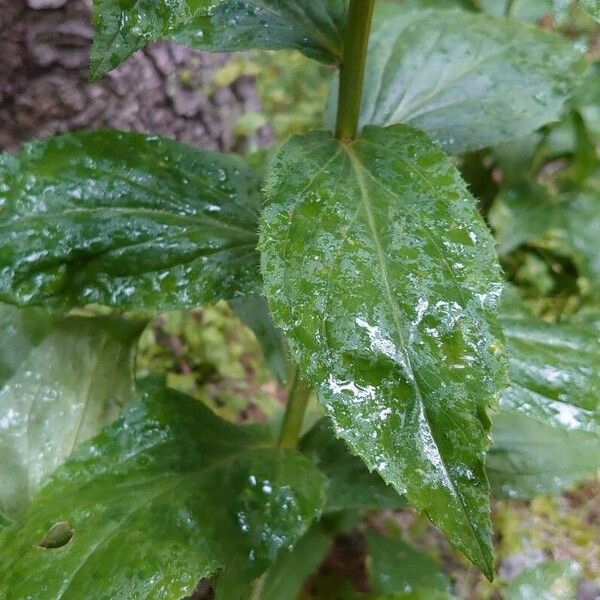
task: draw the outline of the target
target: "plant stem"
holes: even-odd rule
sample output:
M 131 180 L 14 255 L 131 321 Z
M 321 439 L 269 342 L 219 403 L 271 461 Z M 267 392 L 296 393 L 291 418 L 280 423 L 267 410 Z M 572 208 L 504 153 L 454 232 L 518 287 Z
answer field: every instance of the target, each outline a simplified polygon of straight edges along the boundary
M 340 77 L 338 107 L 336 130 L 336 138 L 345 141 L 351 141 L 356 137 L 363 90 L 364 72 L 375 0 L 350 0 L 348 15 L 344 37 L 344 54 L 340 71 Z
M 507 18 L 512 16 L 512 13 L 517 3 L 517 0 L 507 0 L 507 3 L 505 11 L 505 17 L 508 17 Z
M 266 580 L 266 573 L 255 581 L 252 586 L 251 591 L 250 600 L 261 600 L 263 593 Z
M 298 368 L 297 367 L 288 394 L 288 400 L 282 424 L 278 443 L 278 447 L 283 448 L 292 448 L 296 447 L 302 428 L 305 410 L 307 406 L 311 391 L 310 387 L 301 379 Z

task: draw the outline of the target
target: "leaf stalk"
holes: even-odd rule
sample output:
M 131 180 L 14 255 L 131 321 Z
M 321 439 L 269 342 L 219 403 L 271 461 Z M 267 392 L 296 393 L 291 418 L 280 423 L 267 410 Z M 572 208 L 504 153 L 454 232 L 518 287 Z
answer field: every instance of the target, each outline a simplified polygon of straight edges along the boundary
M 358 124 L 363 93 L 364 73 L 375 0 L 350 0 L 348 14 L 344 36 L 344 53 L 340 70 L 340 77 L 336 133 L 336 137 L 343 141 L 351 141 L 355 139 L 358 129 Z
M 310 388 L 302 379 L 298 368 L 297 367 L 288 394 L 288 400 L 277 445 L 280 448 L 295 448 L 298 442 L 301 432 L 305 413 L 311 392 Z

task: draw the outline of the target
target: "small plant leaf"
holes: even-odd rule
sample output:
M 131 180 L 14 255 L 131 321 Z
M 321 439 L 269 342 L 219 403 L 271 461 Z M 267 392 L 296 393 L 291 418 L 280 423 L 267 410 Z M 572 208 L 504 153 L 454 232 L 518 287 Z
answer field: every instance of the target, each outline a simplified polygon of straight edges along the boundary
M 494 145 L 522 136 L 559 117 L 570 90 L 582 74 L 584 66 L 581 55 L 566 41 L 558 35 L 528 25 L 484 15 L 471 14 L 463 11 L 403 11 L 400 7 L 395 17 L 388 11 L 372 35 L 367 63 L 360 125 L 385 125 L 404 123 L 425 131 L 452 154 Z M 338 86 L 335 82 L 329 113 L 332 122 Z
M 117 318 L 53 317 L 38 309 L 19 310 L 9 306 L 1 306 L 0 318 L 3 346 L 0 356 L 0 369 L 3 373 L 0 392 L 0 512 L 12 519 L 19 518 L 48 476 L 64 462 L 78 444 L 94 436 L 120 414 L 121 410 L 135 395 L 133 376 L 133 352 L 144 323 Z
M 342 52 L 341 34 L 347 7 L 347 0 L 288 0 L 284 2 L 276 0 L 132 0 L 125 3 L 119 0 L 94 0 L 94 19 L 96 35 L 92 53 L 92 77 L 98 77 L 117 66 L 130 55 L 150 42 L 165 39 L 196 48 L 211 51 L 235 51 L 256 48 L 276 50 L 289 48 L 296 49 L 317 60 L 329 63 L 339 62 Z
M 22 522 L 3 532 L 0 547 L 0 596 L 4 598 L 35 598 L 41 600 L 126 598 L 172 600 L 191 594 L 201 577 L 211 577 L 224 568 L 217 585 L 219 600 L 245 599 L 250 583 L 269 567 L 282 549 L 290 547 L 305 533 L 325 502 L 325 479 L 307 459 L 295 451 L 278 450 L 262 427 L 237 427 L 219 418 L 195 399 L 170 391 L 152 390 L 113 425 L 80 449 L 54 476 L 35 499 Z M 73 537 L 62 548 L 41 550 L 37 543 L 54 523 L 67 520 L 73 530 Z
M 571 192 L 553 195 L 547 188 L 537 184 L 530 184 L 506 190 L 496 199 L 490 215 L 490 220 L 496 231 L 499 242 L 499 254 L 506 254 L 526 242 L 562 255 L 571 257 L 577 267 L 585 291 L 596 298 L 600 298 L 600 250 L 597 241 L 600 237 L 600 179 L 597 175 L 588 179 L 581 189 Z
M 450 581 L 443 573 L 435 561 L 426 554 L 416 549 L 402 540 L 373 534 L 368 534 L 367 541 L 370 556 L 369 567 L 369 574 L 372 587 L 374 591 L 380 594 L 390 594 L 414 589 L 433 590 L 447 592 L 450 588 Z
M 42 304 L 62 307 L 95 303 L 151 312 L 188 307 L 252 292 L 257 281 L 256 226 L 260 181 L 239 158 L 204 152 L 159 137 L 112 131 L 72 134 L 28 145 L 19 157 L 0 155 L 0 300 L 21 305 Z
M 494 415 L 492 432 L 494 445 L 488 456 L 486 467 L 494 489 L 504 495 L 517 498 L 526 498 L 541 494 L 555 493 L 592 475 L 600 466 L 600 373 L 597 368 L 600 351 L 600 341 L 596 328 L 577 323 L 548 324 L 539 320 L 529 313 L 514 298 L 505 301 L 501 319 L 508 341 L 510 386 L 502 395 L 499 412 Z
M 505 600 L 572 600 L 577 597 L 577 586 L 581 572 L 581 568 L 579 564 L 572 561 L 565 560 L 563 561 L 549 561 L 523 571 L 509 583 L 504 593 Z
M 487 407 L 494 402 L 505 379 L 500 330 L 496 325 L 494 311 L 501 288 L 501 277 L 491 237 L 454 165 L 424 134 L 404 126 L 385 128 L 369 127 L 354 143 L 344 144 L 323 131 L 292 138 L 274 159 L 268 179 L 261 231 L 262 266 L 266 293 L 276 323 L 283 329 L 292 351 L 332 421 L 336 431 L 363 460 L 417 508 L 425 512 L 474 563 L 491 575 L 491 554 L 488 486 L 482 459 L 488 447 Z
M 595 299 L 600 299 L 600 248 L 598 244 L 600 237 L 600 177 L 598 177 L 581 190 L 573 193 L 564 194 L 561 198 L 559 211 L 555 211 L 555 226 L 550 230 L 545 238 L 547 246 L 559 253 L 571 256 L 577 267 L 580 275 L 585 279 L 585 288 Z
M 402 509 L 407 503 L 392 486 L 386 484 L 378 474 L 369 472 L 362 460 L 352 455 L 344 442 L 336 438 L 333 429 L 326 419 L 322 419 L 301 439 L 300 450 L 313 461 L 328 478 L 327 502 L 325 508 L 325 512 L 345 511 L 351 509 L 364 510 Z
M 332 534 L 328 533 L 322 523 L 315 523 L 291 551 L 287 550 L 281 553 L 270 570 L 266 574 L 260 600 L 297 600 L 300 592 L 307 579 L 317 570 L 331 545 L 333 540 Z
M 559 199 L 552 196 L 544 186 L 531 182 L 525 182 L 520 185 L 508 188 L 502 191 L 495 200 L 489 215 L 490 222 L 495 232 L 495 236 L 498 243 L 498 253 L 501 257 L 513 251 L 523 244 L 539 238 L 560 221 L 560 208 Z

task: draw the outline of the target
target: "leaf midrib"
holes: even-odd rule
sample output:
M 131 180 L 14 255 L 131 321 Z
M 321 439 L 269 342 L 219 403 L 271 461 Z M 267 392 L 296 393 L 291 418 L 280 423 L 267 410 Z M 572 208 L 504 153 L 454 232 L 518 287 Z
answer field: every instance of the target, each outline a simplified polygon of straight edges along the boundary
M 65 216 L 84 214 L 100 214 L 103 212 L 114 212 L 126 215 L 149 215 L 155 217 L 161 217 L 167 222 L 171 220 L 179 220 L 188 221 L 192 224 L 196 223 L 203 226 L 213 226 L 221 229 L 240 232 L 253 239 L 257 237 L 256 232 L 252 229 L 221 221 L 205 214 L 197 215 L 189 215 L 173 213 L 158 209 L 147 208 L 147 207 L 100 206 L 91 208 L 77 207 L 56 211 L 49 211 L 25 215 L 16 214 L 8 221 L 0 226 L 0 231 L 5 230 L 13 231 L 15 223 L 20 225 L 24 222 L 39 220 L 45 221 L 49 218 L 59 218 Z
M 375 244 L 387 300 L 392 312 L 396 328 L 403 350 L 405 362 L 410 371 L 409 375 L 417 395 L 418 400 L 430 434 L 436 445 L 436 450 L 444 467 L 444 474 L 455 496 L 459 501 L 461 508 L 481 555 L 484 565 L 488 562 L 482 543 L 469 516 L 463 497 L 457 488 L 450 474 L 444 457 L 438 446 L 419 384 L 415 375 L 410 355 L 407 351 L 396 305 L 394 301 L 389 281 L 389 275 L 385 259 L 371 207 L 368 190 L 362 174 L 363 170 L 375 178 L 362 163 L 356 154 L 352 145 L 348 145 L 340 142 L 347 154 L 355 174 L 361 195 L 361 200 L 366 211 L 370 231 Z

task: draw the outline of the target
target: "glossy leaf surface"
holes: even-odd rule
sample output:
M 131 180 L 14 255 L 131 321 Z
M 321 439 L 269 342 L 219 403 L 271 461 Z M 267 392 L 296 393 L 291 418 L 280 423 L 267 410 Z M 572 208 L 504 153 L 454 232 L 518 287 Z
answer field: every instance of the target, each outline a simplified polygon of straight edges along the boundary
M 315 59 L 330 63 L 339 62 L 342 51 L 341 36 L 348 0 L 285 0 L 129 0 L 125 2 L 118 0 L 94 0 L 94 19 L 97 33 L 92 54 L 92 74 L 97 77 L 117 66 L 134 52 L 152 41 L 164 39 L 208 51 L 236 51 L 254 48 L 271 49 L 296 49 Z
M 493 432 L 494 446 L 488 456 L 486 465 L 492 484 L 500 493 L 512 497 L 527 497 L 547 493 L 556 493 L 566 486 L 592 475 L 600 466 L 600 373 L 598 369 L 598 358 L 600 354 L 600 341 L 597 330 L 582 323 L 549 324 L 539 321 L 513 302 L 505 306 L 502 319 L 508 342 L 511 385 L 502 396 L 500 410 L 493 418 Z
M 32 504 L 22 524 L 4 532 L 0 547 L 0 597 L 10 600 L 29 598 L 40 600 L 123 598 L 177 600 L 191 593 L 200 579 L 226 567 L 219 577 L 217 597 L 226 600 L 246 598 L 249 584 L 273 562 L 280 550 L 294 544 L 304 534 L 324 503 L 324 477 L 298 452 L 277 450 L 262 428 L 240 428 L 222 420 L 196 400 L 169 390 L 149 393 L 112 426 L 82 448 L 54 476 Z M 73 537 L 61 548 L 42 550 L 36 546 L 55 523 L 67 521 L 73 529 Z
M 376 510 L 399 509 L 405 506 L 406 502 L 392 486 L 386 484 L 378 474 L 369 472 L 362 460 L 352 455 L 343 441 L 336 438 L 333 430 L 326 420 L 320 420 L 301 440 L 300 449 L 328 477 L 327 501 L 325 509 L 328 512 L 342 511 L 350 509 L 363 510 Z
M 259 180 L 240 159 L 211 152 L 202 152 L 166 139 L 113 131 L 72 134 L 28 145 L 20 156 L 0 155 L 0 300 L 17 304 L 76 305 L 95 303 L 153 312 L 186 307 L 244 294 L 255 287 L 258 258 L 255 251 Z
M 416 549 L 402 540 L 373 534 L 368 534 L 367 543 L 370 557 L 369 566 L 369 573 L 372 589 L 379 594 L 402 592 L 409 590 L 420 589 L 431 591 L 435 590 L 446 592 L 450 589 L 450 580 L 442 573 L 438 564 L 426 554 Z
M 78 444 L 92 437 L 120 414 L 121 410 L 135 395 L 133 376 L 133 355 L 135 345 L 144 323 L 116 318 L 53 317 L 37 309 L 20 310 L 4 305 L 0 313 L 0 326 L 3 336 L 3 348 L 0 354 L 0 367 L 3 373 L 0 392 L 0 512 L 12 519 L 20 517 L 47 477 L 64 462 Z
M 374 31 L 370 43 L 360 124 L 386 125 L 404 123 L 425 131 L 449 152 L 458 153 L 494 145 L 526 134 L 558 118 L 569 91 L 582 71 L 581 56 L 562 37 L 525 24 L 461 11 L 401 11 L 395 17 L 388 7 L 385 17 Z M 332 123 L 335 101 L 333 97 L 329 111 Z
M 500 274 L 491 239 L 459 174 L 440 149 L 421 133 L 404 126 L 365 129 L 363 137 L 346 146 L 323 132 L 292 138 L 275 158 L 268 180 L 261 232 L 262 265 L 266 292 L 276 323 L 284 330 L 292 351 L 334 424 L 336 431 L 363 460 L 419 509 L 425 511 L 437 526 L 482 569 L 489 573 L 491 561 L 488 506 L 488 486 L 482 463 L 488 442 L 486 410 L 505 381 L 494 311 L 500 288 Z

